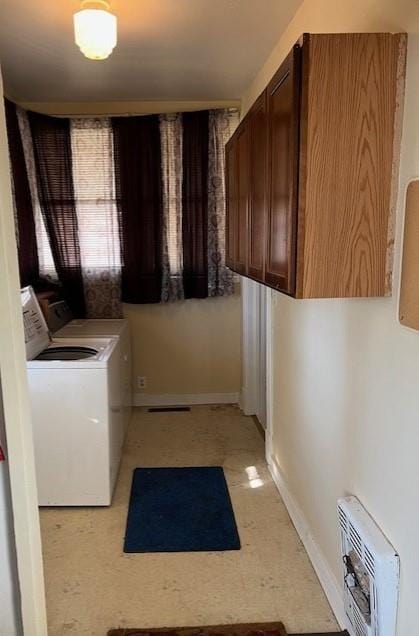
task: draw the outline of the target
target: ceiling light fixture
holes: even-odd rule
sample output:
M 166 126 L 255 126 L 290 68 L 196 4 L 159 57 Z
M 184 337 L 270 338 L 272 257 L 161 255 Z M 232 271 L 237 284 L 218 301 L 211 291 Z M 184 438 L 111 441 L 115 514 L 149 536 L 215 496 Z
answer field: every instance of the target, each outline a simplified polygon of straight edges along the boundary
M 117 17 L 109 12 L 110 6 L 106 0 L 82 0 L 80 11 L 74 14 L 74 20 L 75 42 L 87 59 L 98 60 L 104 60 L 111 54 L 117 43 Z

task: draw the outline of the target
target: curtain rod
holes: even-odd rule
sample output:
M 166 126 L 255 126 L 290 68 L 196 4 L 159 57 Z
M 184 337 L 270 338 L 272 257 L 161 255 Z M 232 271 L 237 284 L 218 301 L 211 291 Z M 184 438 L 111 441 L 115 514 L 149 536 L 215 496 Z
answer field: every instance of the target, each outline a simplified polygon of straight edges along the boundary
M 137 112 L 115 113 L 86 114 L 76 113 L 39 113 L 59 118 L 96 119 L 105 118 L 128 117 L 134 116 L 137 117 L 154 115 L 173 114 L 173 115 L 184 112 L 197 112 L 205 110 L 224 110 L 229 116 L 240 112 L 240 109 L 236 107 L 229 107 L 227 108 L 204 108 L 188 109 L 184 111 L 169 111 L 168 113 L 163 111 L 157 113 L 153 111 L 145 113 L 143 112 L 139 113 Z
M 111 102 L 107 103 L 94 101 L 90 102 L 60 102 L 56 103 L 50 102 L 40 102 L 20 100 L 6 95 L 9 100 L 25 110 L 58 117 L 89 118 L 128 116 L 144 116 L 156 114 L 165 114 L 185 112 L 193 112 L 205 110 L 222 110 L 233 113 L 241 110 L 241 100 L 215 100 L 189 101 L 175 100 L 169 101 L 149 100 L 141 101 Z

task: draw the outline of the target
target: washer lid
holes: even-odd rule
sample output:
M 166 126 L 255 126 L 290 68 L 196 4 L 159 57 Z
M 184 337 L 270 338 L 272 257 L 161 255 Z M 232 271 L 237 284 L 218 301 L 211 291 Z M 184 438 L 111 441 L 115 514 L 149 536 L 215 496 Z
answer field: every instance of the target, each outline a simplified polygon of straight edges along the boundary
M 50 338 L 48 328 L 46 322 L 33 289 L 30 285 L 21 290 L 21 297 L 23 316 L 25 338 L 26 354 L 27 360 L 32 360 L 38 356 L 41 352 L 49 346 L 50 342 Z
M 48 317 L 48 325 L 51 333 L 55 333 L 57 331 L 62 328 L 73 319 L 73 315 L 70 309 L 67 304 L 65 300 L 61 300 L 56 302 L 49 304 Z
M 110 336 L 120 336 L 127 327 L 127 319 L 73 319 L 56 332 L 52 329 L 55 337 L 84 337 L 88 336 L 93 337 Z

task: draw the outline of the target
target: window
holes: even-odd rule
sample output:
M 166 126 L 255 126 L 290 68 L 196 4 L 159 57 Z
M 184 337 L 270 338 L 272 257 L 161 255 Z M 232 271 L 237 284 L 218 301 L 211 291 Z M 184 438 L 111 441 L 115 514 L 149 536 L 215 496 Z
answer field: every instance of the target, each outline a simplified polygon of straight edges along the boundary
M 72 166 L 81 259 L 83 269 L 90 270 L 105 271 L 120 269 L 121 261 L 117 206 L 116 205 L 112 131 L 109 119 L 71 119 Z M 57 278 L 46 227 L 39 203 L 36 201 L 35 220 L 40 268 L 42 275 L 52 278 Z
M 82 267 L 88 269 L 108 270 L 114 268 L 120 268 L 121 262 L 118 217 L 115 188 L 112 130 L 109 119 L 71 119 L 72 165 Z

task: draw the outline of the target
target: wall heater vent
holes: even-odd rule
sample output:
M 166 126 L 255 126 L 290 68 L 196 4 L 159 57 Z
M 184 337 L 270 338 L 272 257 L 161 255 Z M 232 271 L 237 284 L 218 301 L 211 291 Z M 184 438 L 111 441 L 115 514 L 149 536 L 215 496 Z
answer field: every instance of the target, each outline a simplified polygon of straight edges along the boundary
M 354 496 L 338 500 L 338 516 L 340 531 L 343 566 L 343 578 L 345 609 L 348 621 L 348 630 L 352 636 L 395 636 L 399 582 L 399 559 L 397 553 L 374 521 Z

